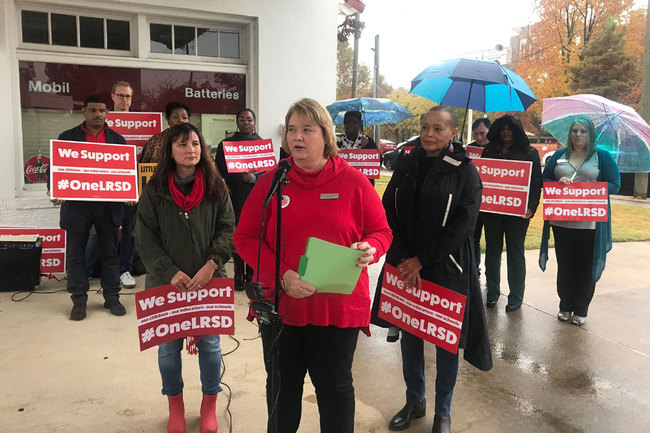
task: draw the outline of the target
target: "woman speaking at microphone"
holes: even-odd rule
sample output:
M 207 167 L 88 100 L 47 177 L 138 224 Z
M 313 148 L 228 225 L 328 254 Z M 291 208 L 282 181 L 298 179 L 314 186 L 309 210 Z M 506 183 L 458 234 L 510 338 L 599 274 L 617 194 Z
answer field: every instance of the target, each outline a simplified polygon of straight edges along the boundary
M 539 257 L 539 265 L 544 271 L 548 257 L 548 240 L 552 226 L 555 242 L 555 252 L 557 260 L 557 292 L 560 299 L 558 320 L 581 326 L 586 323 L 588 308 L 595 291 L 595 285 L 604 270 L 607 252 L 612 248 L 611 225 L 611 211 L 608 198 L 608 218 L 606 222 L 581 221 L 545 221 L 543 231 Z M 585 116 L 576 116 L 570 127 L 567 147 L 556 151 L 549 160 L 543 172 L 544 181 L 551 182 L 556 181 L 568 186 L 575 182 L 608 182 L 608 194 L 615 194 L 620 188 L 620 174 L 617 164 L 607 150 L 597 149 L 595 143 L 595 130 L 591 119 Z
M 422 115 L 419 138 L 421 145 L 400 159 L 383 196 L 383 202 L 394 239 L 386 257 L 386 263 L 396 267 L 409 287 L 420 288 L 422 279 L 467 296 L 459 345 L 464 351 L 464 358 L 481 370 L 489 370 L 492 364 L 482 300 L 473 253 L 473 234 L 481 201 L 482 186 L 476 169 L 460 144 L 455 145 L 450 142 L 457 132 L 457 119 L 452 107 L 436 106 Z M 388 428 L 393 431 L 406 430 L 414 419 L 424 417 L 426 413 L 424 341 L 410 332 L 401 331 L 402 372 L 406 388 L 406 405 L 391 418 Z M 433 421 L 433 433 L 450 433 L 451 405 L 459 364 L 458 355 L 436 346 L 435 415 Z M 388 323 L 377 317 L 381 287 L 380 279 L 373 307 L 373 324 L 386 327 Z
M 275 271 L 275 255 L 280 254 L 283 288 L 280 298 L 279 312 L 282 324 L 277 343 L 271 340 L 271 326 L 261 324 L 266 370 L 271 375 L 271 344 L 278 344 L 280 387 L 278 396 L 271 396 L 267 379 L 267 400 L 269 412 L 277 410 L 278 431 L 284 433 L 297 432 L 300 422 L 304 377 L 308 371 L 315 388 L 320 415 L 320 432 L 325 433 L 351 433 L 354 428 L 355 400 L 351 368 L 359 330 L 369 333 L 370 301 L 366 267 L 384 254 L 392 238 L 380 200 L 375 190 L 360 172 L 352 168 L 339 156 L 332 120 L 326 109 L 314 100 L 305 98 L 292 105 L 286 115 L 281 147 L 290 154 L 291 170 L 287 173 L 288 185 L 284 188 L 282 206 L 282 251 L 275 251 L 276 221 L 276 206 L 272 204 L 263 211 L 262 206 L 275 174 L 271 172 L 259 179 L 244 206 L 234 237 L 236 249 L 247 263 L 256 264 L 262 218 L 265 226 L 261 241 L 261 260 L 255 276 L 268 290 L 267 299 L 274 301 Z M 351 294 L 318 293 L 316 288 L 301 279 L 297 272 L 300 258 L 310 236 L 366 252 L 357 263 L 363 270 L 355 288 Z
M 229 260 L 232 249 L 232 237 L 234 229 L 234 215 L 226 186 L 214 165 L 211 154 L 198 130 L 190 123 L 182 123 L 170 129 L 161 152 L 160 160 L 151 179 L 147 184 L 139 201 L 136 224 L 136 245 L 148 271 L 145 283 L 146 289 L 171 284 L 181 291 L 194 291 L 204 286 L 212 277 L 225 277 L 224 264 Z M 219 335 L 205 335 L 196 342 L 203 393 L 200 433 L 217 433 L 216 404 L 217 394 L 221 391 L 220 382 L 221 352 Z M 162 393 L 168 397 L 169 403 L 168 433 L 178 433 L 185 432 L 181 354 L 183 338 L 159 344 L 158 362 L 162 380 Z

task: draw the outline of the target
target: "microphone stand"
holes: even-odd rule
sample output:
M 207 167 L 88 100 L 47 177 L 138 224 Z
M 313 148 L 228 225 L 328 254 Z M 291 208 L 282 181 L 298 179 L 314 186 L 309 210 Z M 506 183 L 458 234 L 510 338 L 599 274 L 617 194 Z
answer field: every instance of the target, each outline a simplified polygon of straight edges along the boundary
M 279 309 L 280 291 L 283 290 L 282 285 L 282 278 L 280 274 L 280 270 L 282 227 L 282 210 L 283 186 L 289 182 L 285 177 L 278 185 L 276 193 L 276 232 L 275 255 L 275 278 L 274 301 L 276 317 L 271 326 L 272 333 L 271 356 L 271 371 L 270 386 L 273 406 L 269 415 L 268 428 L 268 433 L 277 433 L 278 429 L 278 412 L 277 407 L 280 388 L 278 358 L 279 360 L 279 343 L 278 339 L 282 323 L 279 313 Z

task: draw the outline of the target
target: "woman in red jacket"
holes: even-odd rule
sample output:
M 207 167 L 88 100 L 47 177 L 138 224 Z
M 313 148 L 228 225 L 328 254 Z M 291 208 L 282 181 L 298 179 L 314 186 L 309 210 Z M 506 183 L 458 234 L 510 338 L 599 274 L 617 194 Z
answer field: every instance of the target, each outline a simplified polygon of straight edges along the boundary
M 281 147 L 291 155 L 288 159 L 292 166 L 287 175 L 289 182 L 283 192 L 281 271 L 284 290 L 280 298 L 279 312 L 283 325 L 278 337 L 280 388 L 278 396 L 271 396 L 267 379 L 267 402 L 270 410 L 278 410 L 278 432 L 296 432 L 300 422 L 304 377 L 308 371 L 315 388 L 319 407 L 321 433 L 345 433 L 353 431 L 355 402 L 351 368 L 359 330 L 369 333 L 370 301 L 366 267 L 382 256 L 390 245 L 392 237 L 379 196 L 364 176 L 339 157 L 332 121 L 326 109 L 314 100 L 305 98 L 294 104 L 286 115 Z M 316 288 L 301 279 L 297 272 L 300 256 L 304 253 L 308 237 L 315 237 L 331 242 L 365 251 L 366 255 L 357 263 L 363 270 L 355 288 L 350 295 L 319 293 Z M 271 171 L 259 179 L 244 206 L 234 237 L 236 250 L 247 263 L 256 264 L 263 202 L 275 173 Z M 269 206 L 264 212 L 264 233 L 262 237 L 261 258 L 255 277 L 265 286 L 273 289 L 275 280 L 275 264 L 276 206 Z M 271 326 L 261 325 L 267 373 L 270 374 Z M 273 293 L 269 288 L 266 299 L 273 300 Z

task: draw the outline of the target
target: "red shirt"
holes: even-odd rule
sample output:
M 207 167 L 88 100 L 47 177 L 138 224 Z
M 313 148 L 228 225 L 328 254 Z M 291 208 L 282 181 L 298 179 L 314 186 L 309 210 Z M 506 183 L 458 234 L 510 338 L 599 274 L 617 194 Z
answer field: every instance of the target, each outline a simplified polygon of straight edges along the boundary
M 87 130 L 85 120 L 81 125 L 81 129 L 83 130 L 86 135 L 86 142 L 97 143 L 106 143 L 105 131 L 107 127 L 105 123 L 102 129 L 97 136 L 93 135 L 92 133 Z
M 284 189 L 284 207 L 282 213 L 282 231 L 281 274 L 291 269 L 297 272 L 300 258 L 304 252 L 308 237 L 315 237 L 348 247 L 354 242 L 365 241 L 376 249 L 375 261 L 385 254 L 392 241 L 392 233 L 388 225 L 384 209 L 376 191 L 363 174 L 351 167 L 341 158 L 337 156 L 329 159 L 325 168 L 321 172 L 313 173 L 304 172 L 294 165 L 287 176 L 290 182 Z M 348 327 L 368 327 L 370 318 L 370 301 L 367 268 L 364 268 L 353 292 L 349 295 L 326 293 L 316 293 L 310 297 L 299 299 L 293 298 L 282 292 L 280 300 L 280 315 L 286 324 L 297 326 L 306 325 Z M 256 183 L 244 206 L 234 236 L 236 250 L 246 263 L 256 267 L 262 204 L 277 169 L 264 174 Z M 276 207 L 274 201 L 265 210 L 265 229 L 262 245 L 259 279 L 263 286 L 274 288 Z M 268 290 L 267 299 L 273 301 L 273 290 Z

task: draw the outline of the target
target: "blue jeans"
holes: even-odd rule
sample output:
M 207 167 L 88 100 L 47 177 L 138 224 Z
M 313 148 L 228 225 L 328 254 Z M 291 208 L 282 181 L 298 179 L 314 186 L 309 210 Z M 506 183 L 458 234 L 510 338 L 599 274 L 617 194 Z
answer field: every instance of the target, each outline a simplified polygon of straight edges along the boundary
M 424 340 L 402 330 L 401 347 L 404 380 L 406 385 L 406 403 L 415 404 L 421 402 L 425 397 L 426 386 L 425 381 Z M 435 395 L 435 413 L 444 416 L 450 414 L 452 398 L 458 371 L 458 354 L 453 354 L 436 346 L 436 372 Z
M 221 362 L 220 335 L 208 335 L 201 338 L 197 344 L 202 392 L 207 395 L 215 395 L 223 389 L 220 386 Z M 181 352 L 183 348 L 184 339 L 181 338 L 158 345 L 158 362 L 162 380 L 162 395 L 174 396 L 180 394 L 183 389 L 182 369 Z

